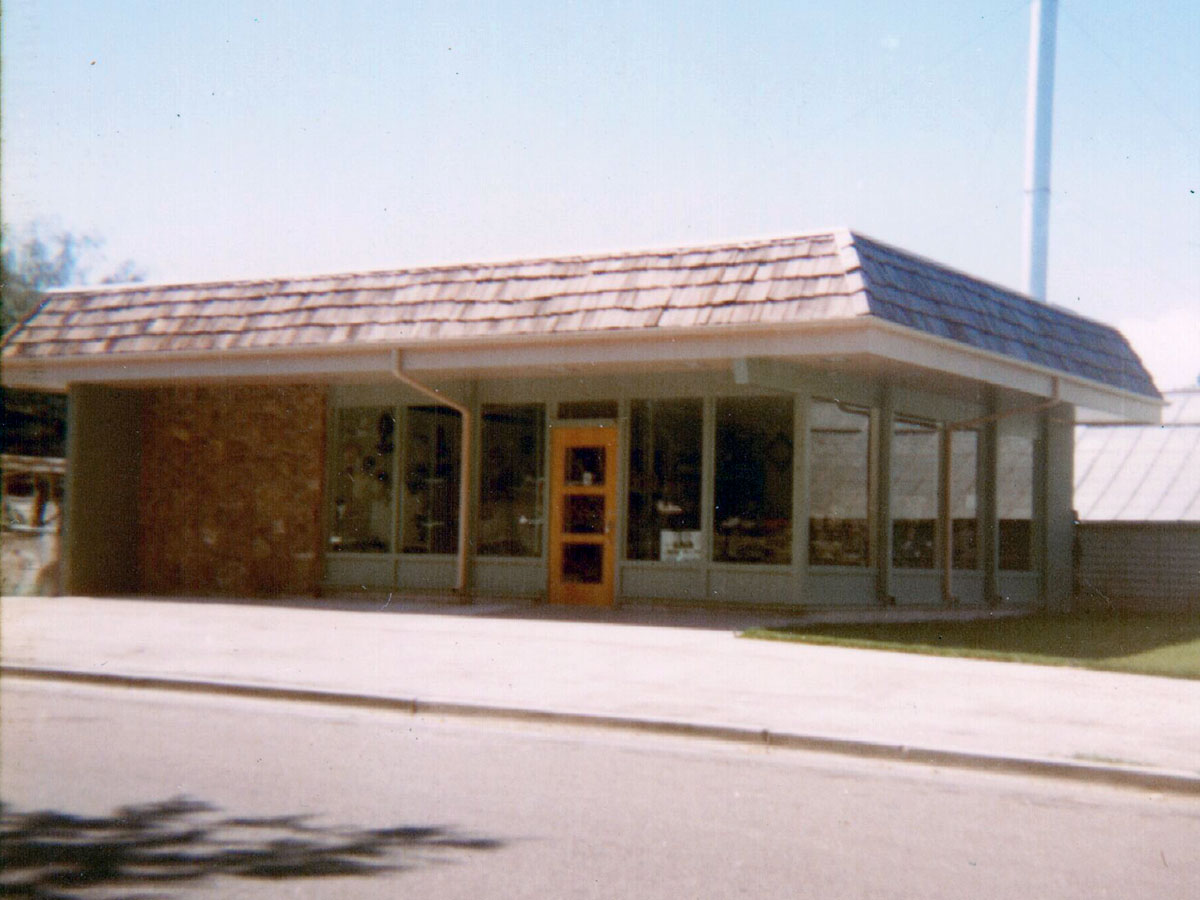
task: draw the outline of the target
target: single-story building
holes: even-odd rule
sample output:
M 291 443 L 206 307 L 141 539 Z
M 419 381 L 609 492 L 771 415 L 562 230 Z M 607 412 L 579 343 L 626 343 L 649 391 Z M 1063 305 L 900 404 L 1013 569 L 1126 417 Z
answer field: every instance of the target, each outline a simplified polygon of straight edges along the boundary
M 835 229 L 789 237 L 691 248 L 260 281 L 89 288 L 54 292 L 3 345 L 3 383 L 69 393 L 65 587 L 67 591 L 291 594 L 353 589 L 540 597 L 553 602 L 603 604 L 635 599 L 826 606 L 982 604 L 1064 607 L 1071 601 L 1073 432 L 1077 421 L 1156 421 L 1162 400 L 1138 358 L 1116 330 L 847 230 Z
M 1075 501 L 1079 520 L 1077 540 L 1077 592 L 1081 602 L 1099 608 L 1200 612 L 1200 387 L 1163 392 L 1166 405 L 1159 425 L 1078 425 L 1076 430 L 1075 469 Z

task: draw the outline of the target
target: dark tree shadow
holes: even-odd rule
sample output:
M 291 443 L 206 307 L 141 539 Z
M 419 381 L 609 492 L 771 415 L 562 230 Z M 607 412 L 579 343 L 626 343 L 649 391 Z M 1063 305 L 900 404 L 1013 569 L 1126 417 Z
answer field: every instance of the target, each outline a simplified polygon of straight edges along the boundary
M 108 816 L 83 816 L 57 811 L 20 812 L 0 803 L 0 897 L 20 897 L 32 900 L 66 900 L 80 896 L 76 892 L 107 888 L 123 890 L 122 896 L 142 900 L 168 896 L 161 891 L 169 884 L 192 882 L 217 876 L 275 880 L 339 876 L 368 876 L 400 872 L 417 866 L 451 861 L 468 852 L 500 849 L 502 841 L 463 834 L 442 827 L 418 826 L 366 829 L 314 824 L 311 817 L 298 815 L 262 818 L 222 816 L 215 806 L 189 798 L 177 798 L 161 802 L 120 808 Z

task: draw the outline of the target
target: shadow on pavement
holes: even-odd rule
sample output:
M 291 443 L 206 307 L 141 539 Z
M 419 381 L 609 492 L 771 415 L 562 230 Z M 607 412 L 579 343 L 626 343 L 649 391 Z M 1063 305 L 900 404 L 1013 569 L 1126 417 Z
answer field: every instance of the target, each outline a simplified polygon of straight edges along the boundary
M 448 862 L 466 853 L 500 849 L 504 843 L 495 839 L 464 835 L 443 827 L 417 826 L 369 829 L 317 825 L 304 815 L 259 818 L 224 816 L 212 805 L 186 797 L 161 802 L 120 808 L 107 816 L 86 816 L 57 811 L 19 812 L 6 805 L 0 806 L 0 896 L 15 896 L 41 900 L 63 900 L 102 889 L 122 891 L 120 896 L 143 899 L 161 897 L 169 885 L 199 881 L 217 876 L 248 879 L 279 880 L 337 876 L 369 876 L 406 871 L 421 865 Z

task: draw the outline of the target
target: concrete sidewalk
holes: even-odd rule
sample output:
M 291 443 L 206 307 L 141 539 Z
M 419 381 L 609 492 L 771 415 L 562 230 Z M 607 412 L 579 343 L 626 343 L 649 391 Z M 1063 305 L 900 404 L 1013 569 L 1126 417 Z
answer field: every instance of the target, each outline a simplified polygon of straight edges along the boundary
M 0 604 L 0 656 L 6 676 L 50 674 L 149 684 L 163 681 L 237 693 L 248 692 L 435 711 L 577 721 L 750 740 L 939 763 L 1085 778 L 1200 793 L 1200 682 L 1090 671 L 740 639 L 737 628 L 789 618 L 782 614 L 673 612 L 650 610 L 569 618 L 560 611 L 484 602 L 473 606 L 300 602 L 289 605 L 184 600 L 4 597 Z

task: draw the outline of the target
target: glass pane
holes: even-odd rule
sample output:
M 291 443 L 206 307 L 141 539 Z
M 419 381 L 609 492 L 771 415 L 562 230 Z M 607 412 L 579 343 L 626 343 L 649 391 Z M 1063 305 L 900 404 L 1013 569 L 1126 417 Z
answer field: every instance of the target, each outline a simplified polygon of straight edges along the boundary
M 978 437 L 975 431 L 955 431 L 951 436 L 951 450 L 950 507 L 953 535 L 953 567 L 959 569 L 974 569 L 979 567 L 977 501 L 977 461 Z
M 630 476 L 627 549 L 628 558 L 637 560 L 698 561 L 702 541 L 700 514 L 703 408 L 700 400 L 670 400 L 666 401 L 634 401 L 631 405 L 630 438 Z
M 568 544 L 563 547 L 562 577 L 565 582 L 594 584 L 603 582 L 603 546 L 599 544 Z
M 557 409 L 557 418 L 564 420 L 615 419 L 618 415 L 618 401 L 572 401 L 559 403 Z
M 1019 435 L 1001 435 L 998 440 L 997 499 L 999 526 L 999 567 L 1006 570 L 1027 571 L 1032 569 L 1033 452 L 1034 447 L 1032 438 Z
M 402 486 L 402 552 L 449 554 L 456 552 L 458 536 L 461 416 L 446 407 L 422 406 L 407 409 L 404 451 L 404 476 Z
M 899 568 L 934 568 L 936 528 L 938 512 L 938 465 L 939 443 L 938 429 L 932 425 L 898 419 L 894 422 L 891 461 L 892 563 Z
M 332 456 L 336 463 L 330 493 L 332 501 L 329 541 L 331 551 L 352 552 L 386 552 L 391 548 L 393 497 L 395 417 L 391 408 L 365 407 L 336 410 Z
M 793 403 L 790 397 L 725 398 L 717 403 L 714 515 L 716 530 L 714 541 L 714 559 L 718 561 L 753 563 L 788 564 L 791 559 L 792 463 Z
M 605 530 L 605 499 L 603 495 L 574 495 L 564 498 L 564 532 L 571 534 L 603 534 Z
M 481 487 L 478 553 L 487 556 L 536 557 L 542 552 L 542 520 L 545 455 L 545 411 L 541 405 L 486 405 L 482 408 L 481 435 Z
M 597 447 L 566 447 L 565 472 L 565 481 L 568 485 L 579 486 L 600 486 L 604 484 L 606 455 L 604 446 Z
M 817 400 L 812 403 L 810 414 L 810 520 L 809 561 L 814 565 L 867 566 L 869 561 L 870 443 L 870 411 L 830 401 Z

